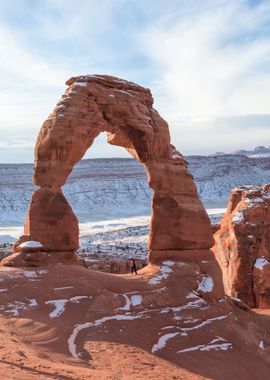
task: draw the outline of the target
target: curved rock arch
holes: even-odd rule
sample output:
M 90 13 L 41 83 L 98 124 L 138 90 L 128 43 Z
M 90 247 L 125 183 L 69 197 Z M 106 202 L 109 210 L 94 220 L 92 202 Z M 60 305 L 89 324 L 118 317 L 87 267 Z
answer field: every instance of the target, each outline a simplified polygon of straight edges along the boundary
M 153 100 L 150 90 L 128 81 L 105 75 L 90 75 L 70 78 L 66 83 L 68 87 L 61 99 L 42 126 L 37 139 L 35 149 L 35 165 L 33 183 L 41 187 L 33 193 L 25 222 L 24 233 L 31 236 L 31 240 L 40 241 L 48 252 L 66 252 L 70 256 L 79 246 L 78 238 L 79 234 L 77 219 L 62 192 L 61 188 L 65 183 L 75 164 L 80 161 L 97 136 L 106 130 L 108 137 L 108 143 L 126 148 L 134 158 L 143 164 L 148 176 L 149 186 L 153 189 L 152 210 L 149 241 L 149 258 L 150 262 L 166 257 L 178 257 L 185 252 L 190 255 L 193 250 L 207 250 L 214 244 L 209 219 L 205 210 L 199 199 L 193 178 L 187 169 L 187 165 L 181 154 L 171 145 L 168 125 L 153 107 Z

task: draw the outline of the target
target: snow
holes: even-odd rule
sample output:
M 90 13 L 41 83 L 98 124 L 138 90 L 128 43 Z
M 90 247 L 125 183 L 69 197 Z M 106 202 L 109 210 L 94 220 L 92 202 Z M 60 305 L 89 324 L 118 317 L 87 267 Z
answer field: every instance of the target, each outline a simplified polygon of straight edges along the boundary
M 117 89 L 113 89 L 113 91 L 118 92 L 120 92 L 126 94 L 130 96 L 134 96 L 132 94 L 126 91 Z
M 180 160 L 178 159 L 182 160 L 182 159 L 181 155 L 177 154 L 173 154 L 172 157 L 173 160 Z
M 68 339 L 68 347 L 70 352 L 73 357 L 78 359 L 79 358 L 79 354 L 77 354 L 76 341 L 78 334 L 83 330 L 92 327 L 100 326 L 108 321 L 116 320 L 117 321 L 122 320 L 120 321 L 127 320 L 133 320 L 143 318 L 148 318 L 148 316 L 144 317 L 143 315 L 132 315 L 128 313 L 124 314 L 120 314 L 104 317 L 98 320 L 91 322 L 87 322 L 83 324 L 76 325 L 73 330 L 72 333 Z
M 243 221 L 244 220 L 244 216 L 242 211 L 239 211 L 234 214 L 233 215 L 232 221 L 235 223 L 237 223 L 237 224 Z
M 64 286 L 66 287 L 62 287 L 54 288 L 54 290 L 62 290 L 74 288 L 74 286 Z
M 170 268 L 176 263 L 172 261 L 164 261 L 161 266 L 160 269 L 159 275 L 153 277 L 147 282 L 152 285 L 156 285 L 160 283 L 160 281 L 164 280 L 168 278 L 170 273 L 172 273 L 172 269 Z
M 45 270 L 40 270 L 32 271 L 26 270 L 28 271 L 24 271 L 22 274 L 26 277 L 30 279 L 33 279 L 38 278 L 38 275 L 44 274 L 48 272 Z
M 140 295 L 134 295 L 132 296 L 131 297 L 131 302 L 132 306 L 137 306 L 141 304 L 142 302 L 142 296 Z
M 262 203 L 265 201 L 261 198 L 263 197 L 258 197 L 254 198 L 247 198 L 246 197 L 245 202 L 249 204 L 252 203 Z
M 29 305 L 29 307 L 33 307 L 38 305 L 37 301 L 35 299 L 31 299 Z
M 147 183 L 147 178 L 142 165 L 131 159 L 95 159 L 91 160 L 82 160 L 73 170 L 63 190 L 76 214 L 79 218 L 80 222 L 93 220 L 112 219 L 120 217 L 150 214 L 151 192 Z M 205 203 L 208 208 L 226 207 L 230 190 L 234 187 L 238 187 L 250 183 L 260 185 L 270 182 L 270 171 L 267 167 L 267 159 L 249 159 L 237 156 L 210 157 L 195 156 L 186 158 L 189 163 L 189 169 L 194 176 L 200 197 Z M 20 232 L 15 231 L 9 233 L 0 229 L 0 234 L 9 235 L 16 238 L 22 234 L 22 227 L 29 202 L 34 187 L 31 182 L 33 164 L 9 165 L 0 164 L 0 170 L 1 181 L 0 188 L 0 223 L 10 231 L 15 226 L 20 226 Z M 125 204 L 130 204 L 130 209 L 122 208 Z M 87 84 L 82 82 L 74 82 L 83 86 Z
M 261 258 L 257 258 L 255 262 L 254 266 L 256 269 L 263 270 L 264 266 L 270 264 L 270 262 L 263 257 L 259 257 Z
M 70 300 L 68 301 L 78 303 L 81 299 L 85 299 L 92 298 L 91 296 L 75 296 L 68 299 Z
M 174 328 L 175 328 L 175 325 L 171 325 L 173 326 L 166 326 L 161 328 L 161 330 L 169 329 Z
M 79 220 L 80 236 L 80 246 L 79 255 L 90 261 L 94 254 L 113 255 L 120 259 L 125 259 L 132 254 L 141 259 L 145 260 L 147 255 L 147 245 L 151 207 L 151 200 L 152 192 L 147 183 L 147 177 L 142 165 L 131 159 L 95 159 L 91 160 L 83 160 L 76 165 L 63 189 L 65 194 Z M 235 186 L 239 187 L 247 183 L 261 184 L 270 182 L 270 172 L 267 168 L 267 161 L 227 156 L 218 158 L 193 156 L 186 158 L 189 162 L 189 169 L 194 176 L 199 193 L 207 208 L 212 221 L 218 222 L 226 207 L 230 189 Z M 0 164 L 0 174 L 1 178 L 0 189 L 0 242 L 13 242 L 22 234 L 25 215 L 34 187 L 31 182 L 33 164 L 9 165 Z M 83 82 L 74 82 L 83 86 L 87 84 Z M 158 283 L 162 278 L 153 280 Z
M 166 260 L 168 261 L 163 261 L 163 265 L 171 267 L 175 264 L 175 262 L 170 260 Z
M 177 353 L 181 353 L 190 352 L 198 350 L 203 351 L 217 350 L 221 350 L 223 351 L 233 348 L 232 343 L 231 343 L 227 341 L 223 338 L 217 337 L 207 344 L 203 344 L 191 347 L 177 351 Z
M 262 339 L 259 344 L 259 348 L 263 350 L 265 349 L 264 342 Z
M 231 299 L 237 302 L 241 302 L 241 299 L 237 298 L 239 297 L 229 296 Z
M 43 248 L 43 246 L 40 242 L 36 241 L 28 241 L 23 243 L 22 243 L 19 245 L 21 249 L 22 248 Z
M 26 302 L 18 301 L 16 300 L 12 302 L 7 304 L 4 306 L 0 307 L 0 311 L 2 310 L 7 314 L 11 316 L 19 316 L 21 311 L 27 310 L 28 308 L 32 308 L 38 305 L 37 301 L 34 299 L 29 299 L 28 303 Z
M 208 319 L 205 320 L 197 325 L 190 327 L 185 328 L 181 328 L 181 331 L 188 333 L 190 331 L 198 329 L 203 327 L 209 324 L 210 324 L 215 321 L 226 319 L 232 312 L 231 312 L 226 315 L 223 315 L 221 316 Z
M 0 292 L 6 292 L 8 290 L 5 288 L 0 288 Z
M 176 312 L 181 312 L 184 310 L 190 309 L 194 309 L 198 308 L 201 309 L 206 306 L 207 306 L 207 303 L 201 298 L 196 299 L 198 300 L 188 302 L 187 304 L 181 306 L 175 307 L 167 307 L 160 310 L 161 315 L 162 314 L 171 312 L 178 313 Z
M 125 304 L 123 307 L 117 308 L 117 310 L 121 310 L 128 311 L 130 310 L 131 306 L 137 306 L 141 304 L 142 302 L 142 296 L 138 294 L 134 294 L 135 292 L 130 292 L 132 293 L 120 294 L 116 294 L 116 296 L 121 295 L 123 298 L 124 296 Z M 129 294 L 133 294 L 130 298 L 128 296 Z
M 49 305 L 53 304 L 52 305 L 56 308 L 49 314 L 49 317 L 53 319 L 54 318 L 58 317 L 65 311 L 65 307 L 68 302 L 72 302 L 77 303 L 82 299 L 87 299 L 92 297 L 86 296 L 75 296 L 68 299 L 63 299 L 51 300 L 44 302 Z
M 75 85 L 79 86 L 84 87 L 88 85 L 88 83 L 82 82 L 74 82 L 73 85 Z
M 0 243 L 4 243 L 7 242 L 12 243 L 16 241 L 16 238 L 10 235 L 8 235 L 2 234 L 4 235 L 0 235 Z
M 68 301 L 67 299 L 60 299 L 56 300 L 52 300 L 44 302 L 49 305 L 53 304 L 52 305 L 56 308 L 49 314 L 49 317 L 53 319 L 54 318 L 58 317 L 64 312 L 65 308 L 65 306 Z
M 25 277 L 30 278 L 36 278 L 38 277 L 36 272 L 34 271 L 25 271 L 24 274 Z
M 212 292 L 214 287 L 214 283 L 212 277 L 208 276 L 203 276 L 203 278 L 201 282 L 199 284 L 197 291 L 200 291 L 206 293 L 210 293 Z
M 171 339 L 180 334 L 179 332 L 175 332 L 173 333 L 169 333 L 164 335 L 160 337 L 157 343 L 152 346 L 151 352 L 154 353 L 155 353 L 159 351 L 165 347 L 167 343 L 167 341 Z
M 195 326 L 188 328 L 179 328 L 178 327 L 179 331 L 166 334 L 161 336 L 156 344 L 153 345 L 151 350 L 153 354 L 157 352 L 165 347 L 168 340 L 173 338 L 178 335 L 186 336 L 189 331 L 200 328 L 214 321 L 218 320 L 222 320 L 228 317 L 229 314 L 213 318 L 208 319 L 202 322 Z M 206 345 L 205 344 L 188 348 L 183 350 L 178 351 L 178 353 L 192 351 L 196 350 L 207 351 L 214 349 L 215 350 L 227 350 L 232 347 L 232 344 L 226 341 L 225 339 L 220 337 L 216 337 L 215 339 L 210 342 Z M 175 326 L 169 326 L 161 328 L 164 329 L 173 327 Z M 197 320 L 193 320 L 194 323 Z M 187 321 L 191 323 L 193 321 Z M 179 307 L 183 309 L 183 307 Z
M 131 302 L 131 301 L 127 295 L 125 294 L 121 295 L 124 297 L 126 303 L 125 304 L 123 307 L 118 308 L 118 310 L 126 310 L 126 311 L 130 310 Z

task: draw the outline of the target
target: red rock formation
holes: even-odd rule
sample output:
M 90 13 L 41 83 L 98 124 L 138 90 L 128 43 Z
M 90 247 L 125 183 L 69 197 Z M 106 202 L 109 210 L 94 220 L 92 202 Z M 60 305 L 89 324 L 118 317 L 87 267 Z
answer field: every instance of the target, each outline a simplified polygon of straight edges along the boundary
M 261 187 L 254 187 L 250 186 L 232 189 L 228 209 L 221 223 L 220 229 L 214 234 L 215 242 L 214 251 L 223 273 L 223 279 L 225 291 L 228 295 L 239 297 L 243 301 L 252 307 L 266 308 L 270 308 L 270 185 L 266 185 Z
M 209 219 L 199 199 L 193 179 L 182 156 L 170 143 L 170 136 L 167 124 L 153 107 L 153 100 L 150 90 L 115 77 L 94 75 L 71 78 L 65 83 L 69 86 L 49 117 L 44 123 L 37 139 L 35 150 L 35 169 L 33 181 L 40 189 L 33 193 L 25 225 L 25 234 L 31 235 L 31 239 L 40 241 L 47 251 L 75 251 L 78 247 L 78 222 L 61 190 L 74 166 L 82 158 L 97 136 L 102 132 L 107 131 L 108 143 L 126 148 L 134 158 L 143 164 L 149 178 L 149 184 L 154 191 L 149 245 L 151 262 L 155 262 L 155 255 L 150 252 L 159 252 L 157 258 L 162 258 L 163 252 L 179 251 L 181 257 L 181 250 L 189 250 L 192 255 L 193 250 L 208 249 L 213 245 L 213 241 Z

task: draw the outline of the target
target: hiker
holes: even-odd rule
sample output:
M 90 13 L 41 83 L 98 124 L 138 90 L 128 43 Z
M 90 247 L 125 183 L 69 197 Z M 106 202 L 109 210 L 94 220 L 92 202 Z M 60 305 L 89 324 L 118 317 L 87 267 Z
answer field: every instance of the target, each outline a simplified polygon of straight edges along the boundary
M 130 261 L 132 262 L 131 270 L 131 274 L 133 274 L 134 271 L 135 275 L 137 275 L 137 272 L 136 263 L 133 257 L 132 259 L 131 257 Z

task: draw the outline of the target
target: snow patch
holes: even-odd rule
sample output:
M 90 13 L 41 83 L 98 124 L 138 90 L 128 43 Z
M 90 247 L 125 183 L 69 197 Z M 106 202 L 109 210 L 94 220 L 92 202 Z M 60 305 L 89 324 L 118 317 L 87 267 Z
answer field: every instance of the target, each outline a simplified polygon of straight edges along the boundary
M 126 303 L 125 304 L 123 307 L 118 308 L 118 310 L 123 310 L 127 311 L 130 310 L 131 302 L 129 298 L 126 294 L 122 294 L 122 295 L 124 298 Z
M 20 315 L 20 311 L 26 310 L 29 308 L 30 308 L 34 307 L 38 305 L 37 301 L 35 299 L 31 299 L 30 298 L 29 303 L 27 303 L 19 301 L 15 301 L 6 305 L 2 307 L 0 307 L 0 310 L 2 310 L 7 314 L 11 316 L 18 316 Z
M 88 296 L 73 296 L 75 297 L 71 297 L 68 301 L 78 303 L 81 299 L 92 298 L 90 295 L 90 297 Z
M 125 94 L 129 94 L 128 95 L 133 97 L 134 96 L 130 93 L 126 91 L 117 89 L 113 89 L 113 91 L 120 92 Z
M 198 329 L 213 322 L 218 320 L 222 320 L 228 317 L 228 316 L 233 313 L 231 312 L 226 315 L 223 315 L 221 316 L 208 319 L 205 320 L 197 325 L 193 326 L 194 327 L 185 328 L 181 328 L 181 331 L 188 333 L 190 331 Z
M 257 258 L 255 262 L 254 266 L 256 269 L 263 270 L 264 266 L 268 264 L 270 264 L 270 262 L 263 257 L 259 257 L 261 258 Z
M 88 85 L 88 83 L 82 82 L 74 82 L 73 85 L 75 85 L 79 86 L 84 87 Z
M 21 248 L 39 248 L 43 249 L 43 246 L 40 242 L 36 241 L 28 241 L 23 243 L 22 243 L 18 246 Z
M 38 278 L 39 273 L 40 274 L 44 274 L 48 272 L 45 270 L 31 271 L 27 270 L 29 271 L 24 271 L 23 274 L 25 277 L 32 279 L 33 278 Z
M 191 292 L 187 294 L 186 297 L 188 299 L 195 299 L 196 298 L 197 300 L 198 296 L 199 295 L 197 295 L 193 292 Z
M 78 334 L 83 330 L 88 328 L 93 327 L 99 326 L 108 321 L 117 320 L 117 321 L 122 320 L 131 320 L 143 318 L 150 318 L 148 317 L 144 317 L 141 315 L 130 315 L 129 313 L 122 315 L 114 315 L 102 318 L 93 322 L 89 322 L 82 324 L 76 325 L 73 331 L 68 340 L 68 347 L 70 352 L 73 357 L 78 359 L 79 358 L 79 354 L 77 354 L 76 341 Z
M 259 344 L 259 348 L 263 350 L 265 349 L 264 341 L 262 339 Z
M 131 297 L 131 302 L 132 306 L 137 306 L 141 304 L 142 302 L 142 296 L 140 295 L 134 295 L 132 296 Z
M 175 263 L 172 261 L 170 261 L 168 260 L 163 262 L 161 268 L 160 266 L 160 271 L 159 275 L 153 277 L 147 282 L 152 285 L 156 285 L 160 283 L 160 281 L 161 281 L 168 278 L 170 273 L 172 273 L 172 269 L 171 268 Z
M 74 286 L 65 286 L 67 287 L 62 287 L 54 288 L 54 290 L 62 290 L 74 288 Z
M 163 265 L 171 267 L 175 264 L 175 262 L 170 260 L 165 260 L 167 261 L 163 261 Z
M 233 216 L 232 221 L 237 224 L 243 221 L 244 220 L 244 216 L 242 212 L 240 211 L 236 212 Z
M 169 333 L 164 335 L 160 337 L 157 343 L 152 346 L 151 352 L 154 353 L 155 353 L 159 351 L 165 347 L 167 343 L 167 341 L 171 339 L 180 334 L 179 332 L 175 332 L 173 333 Z
M 214 287 L 214 283 L 212 277 L 208 276 L 203 276 L 203 278 L 198 287 L 197 291 L 200 291 L 206 293 L 210 293 L 212 292 Z
M 207 344 L 203 344 L 195 346 L 190 347 L 179 351 L 177 351 L 177 353 L 181 353 L 190 352 L 198 350 L 202 351 L 219 350 L 225 351 L 226 350 L 233 348 L 233 344 L 227 341 L 223 338 L 217 337 Z
M 49 317 L 53 319 L 54 318 L 58 317 L 64 312 L 65 308 L 65 306 L 68 301 L 67 299 L 58 299 L 60 300 L 56 300 L 46 301 L 45 303 L 50 305 L 51 303 L 54 307 L 55 305 L 55 309 L 49 314 Z
M 51 304 L 55 306 L 55 308 L 49 315 L 50 318 L 54 318 L 58 317 L 65 311 L 65 307 L 68 302 L 73 302 L 78 303 L 81 299 L 90 298 L 92 298 L 88 296 L 75 296 L 68 299 L 64 299 L 52 300 L 46 301 L 45 303 L 50 305 Z

